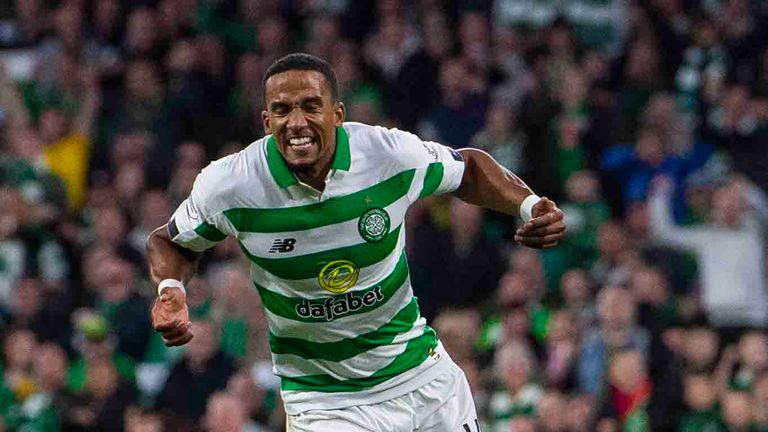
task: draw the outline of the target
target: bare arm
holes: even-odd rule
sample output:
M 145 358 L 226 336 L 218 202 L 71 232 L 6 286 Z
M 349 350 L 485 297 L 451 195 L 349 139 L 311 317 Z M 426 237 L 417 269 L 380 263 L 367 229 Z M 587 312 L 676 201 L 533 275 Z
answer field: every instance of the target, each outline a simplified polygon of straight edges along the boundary
M 154 230 L 149 236 L 147 243 L 147 258 L 152 280 L 155 284 L 159 284 L 163 279 L 176 279 L 182 281 L 185 285 L 188 284 L 194 274 L 200 254 L 184 249 L 172 242 L 168 234 L 167 225 L 164 225 Z
M 465 169 L 461 185 L 455 192 L 456 196 L 468 203 L 488 208 L 505 214 L 518 215 L 519 207 L 523 200 L 533 192 L 521 179 L 499 164 L 487 153 L 481 150 L 468 148 L 458 151 L 465 160 Z
M 189 282 L 195 271 L 199 254 L 184 249 L 174 244 L 169 237 L 166 224 L 150 233 L 147 243 L 147 256 L 151 277 L 154 283 L 158 284 L 165 279 L 174 279 L 182 281 L 185 285 Z M 193 338 L 193 334 L 190 329 L 189 312 L 186 303 L 186 295 L 179 287 L 166 287 L 156 299 L 151 314 L 154 329 L 162 335 L 166 346 L 177 346 L 185 344 Z
M 458 151 L 464 160 L 465 166 L 461 184 L 454 194 L 464 201 L 507 214 L 514 215 L 519 214 L 521 205 L 525 199 L 534 193 L 521 179 L 499 164 L 486 152 L 476 149 L 462 149 Z M 531 218 L 516 232 L 515 240 L 527 246 L 535 248 L 548 248 L 556 246 L 565 233 L 565 228 L 562 211 L 556 207 L 555 203 L 546 198 L 541 198 L 531 209 Z

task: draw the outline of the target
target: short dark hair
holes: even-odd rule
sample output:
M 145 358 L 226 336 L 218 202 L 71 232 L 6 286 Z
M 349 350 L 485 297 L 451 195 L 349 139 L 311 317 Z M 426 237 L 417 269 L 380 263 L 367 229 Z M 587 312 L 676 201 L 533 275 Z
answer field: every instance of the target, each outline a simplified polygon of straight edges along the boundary
M 262 83 L 262 92 L 266 98 L 266 81 L 273 75 L 292 70 L 306 70 L 317 71 L 323 75 L 330 89 L 333 100 L 338 101 L 339 93 L 337 78 L 334 70 L 328 62 L 318 57 L 304 53 L 293 53 L 280 58 L 267 68 Z

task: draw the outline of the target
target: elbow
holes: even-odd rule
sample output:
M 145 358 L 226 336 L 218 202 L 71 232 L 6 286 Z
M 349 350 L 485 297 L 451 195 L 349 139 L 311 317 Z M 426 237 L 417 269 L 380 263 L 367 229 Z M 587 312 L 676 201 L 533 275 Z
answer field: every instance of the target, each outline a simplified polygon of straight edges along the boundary
M 493 158 L 486 152 L 482 150 L 473 148 L 465 148 L 458 150 L 463 159 L 465 166 L 460 187 L 456 190 L 455 195 L 466 202 L 473 204 L 477 204 L 476 199 L 482 188 L 480 185 L 491 183 L 487 177 L 487 168 L 496 164 Z
M 161 239 L 170 240 L 167 233 L 167 225 L 162 226 L 157 228 L 150 233 L 147 237 L 145 244 L 145 250 L 148 254 L 152 252 L 156 247 L 156 241 L 163 241 Z

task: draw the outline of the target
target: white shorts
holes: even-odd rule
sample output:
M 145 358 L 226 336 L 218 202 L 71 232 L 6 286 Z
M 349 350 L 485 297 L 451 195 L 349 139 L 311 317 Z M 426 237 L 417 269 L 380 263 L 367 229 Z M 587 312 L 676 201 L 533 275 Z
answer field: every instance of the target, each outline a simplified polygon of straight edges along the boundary
M 287 432 L 476 432 L 480 432 L 474 403 L 468 383 L 462 370 L 454 365 L 449 371 L 416 390 L 399 397 L 379 403 L 332 410 L 311 410 L 295 415 L 289 415 L 287 419 Z

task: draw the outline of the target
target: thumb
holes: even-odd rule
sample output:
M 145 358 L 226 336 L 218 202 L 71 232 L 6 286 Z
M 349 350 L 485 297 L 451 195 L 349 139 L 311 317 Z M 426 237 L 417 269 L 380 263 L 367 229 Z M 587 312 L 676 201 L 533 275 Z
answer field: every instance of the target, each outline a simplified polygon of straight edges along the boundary
M 538 217 L 543 215 L 554 209 L 554 202 L 550 200 L 546 197 L 542 197 L 532 208 L 532 217 Z

